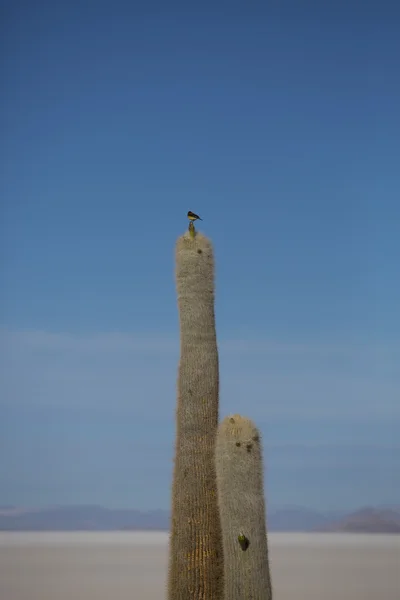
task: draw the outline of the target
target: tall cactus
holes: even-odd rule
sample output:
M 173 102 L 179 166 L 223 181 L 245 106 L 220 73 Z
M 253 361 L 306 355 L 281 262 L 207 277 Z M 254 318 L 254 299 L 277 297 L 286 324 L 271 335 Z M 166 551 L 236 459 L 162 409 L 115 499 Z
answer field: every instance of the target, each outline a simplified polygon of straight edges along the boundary
M 215 466 L 215 442 L 218 423 L 219 401 L 219 371 L 214 312 L 214 260 L 211 242 L 193 229 L 179 238 L 176 247 L 176 280 L 180 321 L 180 355 L 176 420 L 177 429 L 172 494 L 172 516 L 170 542 L 168 600 L 222 600 L 223 567 L 222 558 L 222 544 L 217 500 Z
M 218 498 L 223 540 L 225 600 L 272 600 L 272 590 L 269 565 L 263 480 L 262 451 L 260 433 L 252 421 L 239 415 L 224 418 L 218 429 L 216 444 L 216 465 Z

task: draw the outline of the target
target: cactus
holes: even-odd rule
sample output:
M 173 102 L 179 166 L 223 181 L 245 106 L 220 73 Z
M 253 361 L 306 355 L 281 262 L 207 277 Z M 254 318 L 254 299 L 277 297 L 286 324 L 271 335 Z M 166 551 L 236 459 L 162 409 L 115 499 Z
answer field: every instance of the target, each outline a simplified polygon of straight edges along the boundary
M 260 434 L 252 421 L 239 415 L 224 418 L 218 429 L 216 444 L 216 464 L 218 499 L 223 541 L 225 600 L 271 600 L 272 594 L 268 556 L 268 550 L 263 482 L 262 450 Z
M 195 227 L 192 221 L 190 221 L 189 224 L 188 229 L 191 239 L 194 239 L 196 235 L 196 232 Z
M 168 600 L 222 600 L 223 567 L 222 556 L 222 543 L 217 499 L 215 465 L 215 442 L 218 423 L 219 397 L 219 373 L 214 310 L 214 262 L 211 241 L 192 229 L 178 239 L 176 247 L 176 280 L 180 321 L 180 355 L 176 420 L 176 439 L 172 495 L 172 512 L 170 542 L 168 589 Z

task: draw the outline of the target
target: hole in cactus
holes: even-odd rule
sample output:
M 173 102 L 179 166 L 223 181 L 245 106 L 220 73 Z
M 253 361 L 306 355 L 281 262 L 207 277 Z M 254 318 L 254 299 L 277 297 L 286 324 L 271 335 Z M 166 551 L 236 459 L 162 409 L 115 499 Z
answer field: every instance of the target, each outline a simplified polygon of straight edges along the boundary
M 246 446 L 247 450 L 247 452 L 251 452 L 252 446 L 251 442 L 250 444 L 249 442 Z
M 250 543 L 248 538 L 245 535 L 241 534 L 238 537 L 238 541 L 240 546 L 243 551 L 246 551 L 248 548 Z
M 201 254 L 202 252 L 201 248 L 200 250 L 199 248 L 197 251 L 198 254 Z
M 241 444 L 238 440 L 236 443 L 237 448 L 238 447 L 242 446 L 241 445 Z
M 233 417 L 231 418 L 230 419 L 230 423 L 235 423 L 235 419 Z

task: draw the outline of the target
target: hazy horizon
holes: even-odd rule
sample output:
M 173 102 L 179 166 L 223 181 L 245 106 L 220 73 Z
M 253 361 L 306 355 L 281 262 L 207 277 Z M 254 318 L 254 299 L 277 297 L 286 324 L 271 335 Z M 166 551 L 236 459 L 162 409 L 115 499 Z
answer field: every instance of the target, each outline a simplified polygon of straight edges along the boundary
M 391 510 L 400 510 L 400 505 L 399 501 L 378 503 L 377 504 L 369 503 L 366 498 L 364 503 L 352 506 L 329 506 L 297 504 L 293 503 L 276 504 L 272 505 L 267 503 L 266 508 L 267 512 L 273 512 L 287 510 L 309 511 L 314 513 L 318 513 L 331 515 L 336 514 L 340 515 L 366 509 Z M 109 505 L 99 501 L 91 503 L 69 503 L 61 502 L 50 504 L 44 504 L 30 505 L 25 503 L 21 504 L 0 504 L 0 510 L 5 512 L 15 510 L 26 511 L 79 508 L 98 508 L 100 509 L 122 511 L 129 510 L 141 512 L 155 512 L 159 511 L 166 513 L 170 513 L 170 506 L 163 507 L 161 506 L 153 508 L 147 507 L 140 508 L 133 505 Z
M 216 264 L 216 317 L 220 362 L 220 415 L 240 412 L 254 420 L 263 435 L 267 504 L 350 510 L 362 506 L 400 503 L 400 379 L 400 287 L 399 270 L 400 175 L 398 162 L 400 90 L 398 72 L 400 7 L 387 3 L 311 3 L 300 7 L 294 0 L 224 9 L 206 2 L 197 7 L 157 1 L 147 8 L 120 0 L 98 2 L 95 7 L 76 2 L 0 3 L 3 56 L 0 67 L 3 92 L 0 100 L 1 220 L 2 256 L 0 274 L 0 505 L 101 504 L 110 508 L 169 509 L 175 429 L 176 378 L 179 355 L 179 335 L 174 276 L 174 243 L 187 227 L 186 211 L 193 210 L 204 219 L 198 227 L 214 243 Z

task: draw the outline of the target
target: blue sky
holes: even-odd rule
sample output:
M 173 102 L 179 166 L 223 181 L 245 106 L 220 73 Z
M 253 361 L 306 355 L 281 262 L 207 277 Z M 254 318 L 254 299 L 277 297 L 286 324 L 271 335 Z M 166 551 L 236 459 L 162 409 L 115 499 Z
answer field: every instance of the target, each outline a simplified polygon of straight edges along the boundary
M 399 502 L 400 361 L 400 152 L 399 7 L 386 2 L 308 2 L 196 4 L 114 2 L 0 2 L 3 57 L 1 64 L 1 260 L 0 504 L 100 503 L 108 506 L 169 507 L 174 431 L 175 387 L 179 349 L 178 317 L 174 284 L 174 243 L 187 227 L 185 213 L 190 209 L 204 217 L 200 229 L 213 240 L 216 259 L 216 312 L 221 374 L 221 416 L 238 411 L 256 420 L 265 440 L 267 503 L 336 508 Z

